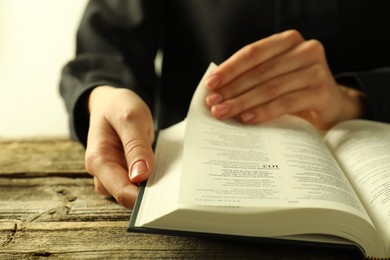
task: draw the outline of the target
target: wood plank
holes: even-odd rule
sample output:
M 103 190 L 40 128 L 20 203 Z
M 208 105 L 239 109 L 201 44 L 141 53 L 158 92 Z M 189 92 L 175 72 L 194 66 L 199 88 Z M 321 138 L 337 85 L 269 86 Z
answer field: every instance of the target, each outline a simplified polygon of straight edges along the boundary
M 81 176 L 86 175 L 84 164 L 84 148 L 77 142 L 65 138 L 63 139 L 42 139 L 20 140 L 4 140 L 0 141 L 0 177 L 24 177 L 47 176 Z
M 15 219 L 26 222 L 49 221 L 81 221 L 128 220 L 131 212 L 118 204 L 112 199 L 99 194 L 95 191 L 92 178 L 75 178 L 53 177 L 46 177 L 44 178 L 0 178 L 0 222 L 11 221 Z
M 51 257 L 56 258 L 110 258 L 175 258 L 218 259 L 253 258 L 276 259 L 359 259 L 360 255 L 356 251 L 327 248 L 265 243 L 260 244 L 246 241 L 230 241 L 213 239 L 156 235 L 132 233 L 126 232 L 127 222 L 116 221 L 114 222 L 73 222 L 62 223 L 44 222 L 19 224 L 6 228 L 0 228 L 0 254 L 5 258 Z

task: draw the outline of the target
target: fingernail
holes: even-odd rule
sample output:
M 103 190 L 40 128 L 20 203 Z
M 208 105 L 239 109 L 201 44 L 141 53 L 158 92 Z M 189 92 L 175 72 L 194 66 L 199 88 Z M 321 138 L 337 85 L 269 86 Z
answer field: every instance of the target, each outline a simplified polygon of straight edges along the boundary
M 214 116 L 218 118 L 221 118 L 228 114 L 230 111 L 230 107 L 228 105 L 224 104 L 220 104 L 212 107 L 211 111 Z
M 252 112 L 244 112 L 246 113 L 242 113 L 240 117 L 242 118 L 240 119 L 244 122 L 248 122 L 252 121 L 255 117 L 255 114 Z
M 206 101 L 209 106 L 211 106 L 221 103 L 223 101 L 223 97 L 220 94 L 216 93 L 212 93 L 211 95 L 207 96 Z
M 221 79 L 218 75 L 212 74 L 207 80 L 207 85 L 210 89 L 214 89 L 218 87 L 221 81 Z
M 140 161 L 135 162 L 132 167 L 131 172 L 131 180 L 132 180 L 138 176 L 144 174 L 148 172 L 148 167 L 145 161 L 140 160 Z

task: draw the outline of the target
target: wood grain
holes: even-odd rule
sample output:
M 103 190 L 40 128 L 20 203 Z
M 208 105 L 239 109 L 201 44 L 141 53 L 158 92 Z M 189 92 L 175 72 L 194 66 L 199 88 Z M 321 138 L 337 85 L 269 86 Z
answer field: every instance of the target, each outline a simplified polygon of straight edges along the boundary
M 114 222 L 64 222 L 60 223 L 46 222 L 17 224 L 16 227 L 8 224 L 8 230 L 0 227 L 0 234 L 7 233 L 7 242 L 2 244 L 0 251 L 3 255 L 11 258 L 30 257 L 77 258 L 142 258 L 153 259 L 157 258 L 206 259 L 241 259 L 245 258 L 262 259 L 354 259 L 359 256 L 350 251 L 327 248 L 279 244 L 278 245 L 264 243 L 258 244 L 242 241 L 226 241 L 213 239 L 130 233 L 126 232 L 127 222 L 116 221 Z
M 77 142 L 66 139 L 34 139 L 30 140 L 4 140 L 0 142 L 0 176 L 17 177 L 60 176 L 74 177 L 86 175 L 84 164 L 84 148 Z
M 41 178 L 0 178 L 0 224 L 2 220 L 17 219 L 27 222 L 38 221 L 105 221 L 109 220 L 114 221 L 121 221 L 128 220 L 131 213 L 131 211 L 122 207 L 111 199 L 100 195 L 95 192 L 92 178 L 77 178 L 49 177 Z

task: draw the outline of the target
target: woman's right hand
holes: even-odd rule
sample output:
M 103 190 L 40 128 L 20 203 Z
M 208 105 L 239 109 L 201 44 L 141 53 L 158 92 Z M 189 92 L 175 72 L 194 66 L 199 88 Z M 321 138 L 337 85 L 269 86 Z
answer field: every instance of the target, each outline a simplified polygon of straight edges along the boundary
M 122 88 L 116 88 L 108 86 L 99 86 L 92 91 L 89 97 L 88 107 L 90 114 L 90 123 L 85 160 L 86 169 L 89 174 L 93 176 L 96 190 L 104 195 L 111 195 L 122 205 L 128 208 L 132 208 L 138 193 L 138 184 L 142 182 L 148 178 L 153 168 L 153 151 L 151 147 L 154 140 L 154 129 L 152 116 L 148 107 L 140 97 L 131 90 Z
M 303 117 L 319 128 L 325 130 L 340 122 L 351 119 L 362 118 L 365 113 L 366 106 L 365 95 L 357 90 L 337 83 L 328 65 L 324 47 L 321 42 L 314 40 L 305 40 L 299 32 L 294 30 L 288 30 L 262 39 L 243 47 L 215 69 L 209 76 L 207 85 L 211 91 L 205 100 L 213 116 L 218 119 L 224 119 L 237 117 L 245 124 L 255 124 L 267 121 L 285 114 L 292 114 Z

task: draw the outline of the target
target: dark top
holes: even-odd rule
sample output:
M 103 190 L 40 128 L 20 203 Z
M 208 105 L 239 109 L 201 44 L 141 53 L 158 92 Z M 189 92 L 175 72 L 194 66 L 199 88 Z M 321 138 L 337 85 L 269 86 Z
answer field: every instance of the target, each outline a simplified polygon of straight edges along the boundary
M 74 60 L 67 64 L 63 69 L 60 90 L 70 115 L 71 130 L 73 135 L 85 144 L 88 130 L 88 114 L 86 106 L 86 98 L 90 90 L 95 86 L 105 84 L 133 89 L 143 98 L 154 112 L 158 111 L 159 127 L 163 128 L 179 121 L 185 117 L 192 94 L 206 68 L 210 62 L 221 63 L 245 45 L 278 32 L 290 29 L 298 29 L 306 39 L 317 39 L 323 43 L 331 70 L 340 83 L 361 89 L 367 95 L 371 119 L 379 121 L 390 122 L 390 49 L 390 14 L 390 1 L 336 0 L 273 0 L 108 0 L 93 0 L 88 5 L 77 33 L 77 54 Z M 155 75 L 154 60 L 158 49 L 164 53 L 161 77 Z

